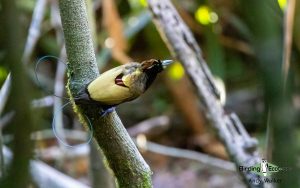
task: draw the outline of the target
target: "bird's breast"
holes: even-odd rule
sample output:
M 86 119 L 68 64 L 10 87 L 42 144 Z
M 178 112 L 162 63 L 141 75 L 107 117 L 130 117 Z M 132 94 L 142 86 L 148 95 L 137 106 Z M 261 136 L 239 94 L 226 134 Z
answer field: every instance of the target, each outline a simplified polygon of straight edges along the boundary
M 123 81 L 125 85 L 129 88 L 130 92 L 134 95 L 140 95 L 145 92 L 147 76 L 145 73 L 138 70 L 134 73 L 123 77 Z

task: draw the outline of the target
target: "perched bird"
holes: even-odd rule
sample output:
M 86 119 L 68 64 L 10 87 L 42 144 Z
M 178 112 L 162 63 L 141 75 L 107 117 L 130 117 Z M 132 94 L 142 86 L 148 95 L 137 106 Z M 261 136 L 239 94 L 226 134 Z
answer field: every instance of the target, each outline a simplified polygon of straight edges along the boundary
M 85 86 L 85 88 L 80 91 L 77 97 L 75 97 L 75 104 L 97 104 L 101 106 L 103 110 L 102 115 L 107 113 L 111 111 L 111 108 L 125 102 L 130 101 L 135 99 L 145 92 L 153 82 L 158 74 L 170 64 L 172 63 L 172 60 L 162 60 L 151 59 L 138 63 L 134 62 L 119 66 L 109 70 L 100 75 L 100 76 Z

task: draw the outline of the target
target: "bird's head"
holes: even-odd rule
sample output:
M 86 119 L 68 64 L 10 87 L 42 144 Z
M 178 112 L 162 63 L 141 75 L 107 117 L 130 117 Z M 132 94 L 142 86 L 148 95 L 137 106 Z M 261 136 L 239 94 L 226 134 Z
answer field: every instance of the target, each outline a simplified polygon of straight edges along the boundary
M 159 73 L 164 70 L 167 66 L 173 62 L 172 60 L 162 60 L 164 61 L 154 59 L 150 59 L 142 62 L 140 68 L 141 72 L 145 73 L 146 77 L 145 89 L 147 89 L 152 83 L 155 79 L 158 73 Z
M 150 60 L 143 61 L 141 64 L 141 70 L 144 72 L 151 72 L 152 74 L 156 73 L 156 74 L 160 72 L 166 68 L 166 67 L 174 61 L 170 60 L 162 60 L 164 61 L 154 59 L 150 59 Z

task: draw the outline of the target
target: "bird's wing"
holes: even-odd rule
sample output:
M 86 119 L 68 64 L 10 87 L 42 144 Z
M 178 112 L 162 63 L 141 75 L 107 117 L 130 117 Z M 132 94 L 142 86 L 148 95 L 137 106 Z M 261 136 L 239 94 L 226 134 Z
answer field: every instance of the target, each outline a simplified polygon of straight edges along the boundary
M 106 72 L 105 72 L 96 79 L 89 84 L 87 88 L 90 96 L 92 99 L 102 104 L 107 105 L 116 105 L 126 101 L 132 100 L 138 96 L 134 96 L 134 94 L 129 91 L 129 88 L 115 84 L 115 78 L 123 72 L 124 66 L 119 66 L 117 67 L 112 69 Z

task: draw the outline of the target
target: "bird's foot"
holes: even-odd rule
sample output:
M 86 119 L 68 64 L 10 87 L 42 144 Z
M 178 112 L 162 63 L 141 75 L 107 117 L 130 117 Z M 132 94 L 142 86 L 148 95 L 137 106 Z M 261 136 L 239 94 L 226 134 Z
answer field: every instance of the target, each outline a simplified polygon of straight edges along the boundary
M 115 107 L 108 107 L 110 108 L 102 109 L 104 110 L 100 112 L 100 116 L 103 117 L 112 112 L 115 110 Z

